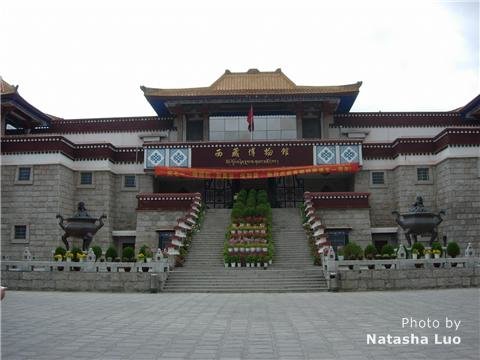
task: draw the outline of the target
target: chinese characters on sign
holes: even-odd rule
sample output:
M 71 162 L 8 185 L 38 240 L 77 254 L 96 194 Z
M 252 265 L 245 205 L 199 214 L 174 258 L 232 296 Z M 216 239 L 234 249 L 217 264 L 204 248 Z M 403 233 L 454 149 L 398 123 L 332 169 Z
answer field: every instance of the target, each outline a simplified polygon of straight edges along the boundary
M 304 144 L 284 142 L 281 143 L 269 142 L 263 143 L 217 143 L 206 146 L 192 147 L 191 152 L 191 168 L 258 168 L 292 166 L 303 166 L 314 165 L 314 148 L 313 144 Z

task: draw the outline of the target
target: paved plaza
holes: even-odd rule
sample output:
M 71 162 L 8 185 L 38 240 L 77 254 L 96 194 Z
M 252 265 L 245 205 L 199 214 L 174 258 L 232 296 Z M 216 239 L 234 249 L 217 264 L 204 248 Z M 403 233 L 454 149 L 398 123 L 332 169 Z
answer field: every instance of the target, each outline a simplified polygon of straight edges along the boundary
M 2 359 L 226 359 L 476 359 L 480 358 L 479 339 L 479 289 L 450 289 L 436 290 L 385 292 L 270 294 L 134 294 L 35 292 L 10 291 L 1 303 L 2 317 Z M 379 345 L 367 344 L 367 334 L 409 336 L 428 336 L 429 345 Z M 402 328 L 402 317 L 419 319 L 439 320 L 439 329 L 418 329 Z M 459 345 L 433 344 L 435 332 L 443 340 L 443 335 L 462 338 Z M 445 328 L 445 317 L 461 322 L 457 330 Z

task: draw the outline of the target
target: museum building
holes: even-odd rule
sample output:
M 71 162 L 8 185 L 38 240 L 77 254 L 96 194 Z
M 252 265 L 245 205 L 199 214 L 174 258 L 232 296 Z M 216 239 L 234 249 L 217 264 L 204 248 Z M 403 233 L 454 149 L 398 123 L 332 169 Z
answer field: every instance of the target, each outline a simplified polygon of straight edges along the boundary
M 463 250 L 470 241 L 477 249 L 480 244 L 480 96 L 452 111 L 424 112 L 350 112 L 362 83 L 331 86 L 299 86 L 278 69 L 269 73 L 251 69 L 246 72 L 227 71 L 208 87 L 175 89 L 140 88 L 158 116 L 113 118 L 65 119 L 43 113 L 22 97 L 17 88 L 1 80 L 1 107 L 2 149 L 1 180 L 2 210 L 1 233 L 2 256 L 15 260 L 20 257 L 25 246 L 39 259 L 48 259 L 60 242 L 62 232 L 55 215 L 71 216 L 76 212 L 77 202 L 84 202 L 91 216 L 107 215 L 104 226 L 96 235 L 94 241 L 105 249 L 112 244 L 121 251 L 125 246 L 146 244 L 154 248 L 167 246 L 178 220 L 198 192 L 207 208 L 230 208 L 239 189 L 266 189 L 272 207 L 298 207 L 308 194 L 322 219 L 332 244 L 341 245 L 353 240 L 364 246 L 372 242 L 378 245 L 403 241 L 404 237 L 396 223 L 391 211 L 407 212 L 417 196 L 422 196 L 426 208 L 434 212 L 446 209 L 444 220 L 439 227 L 440 238 L 458 242 Z

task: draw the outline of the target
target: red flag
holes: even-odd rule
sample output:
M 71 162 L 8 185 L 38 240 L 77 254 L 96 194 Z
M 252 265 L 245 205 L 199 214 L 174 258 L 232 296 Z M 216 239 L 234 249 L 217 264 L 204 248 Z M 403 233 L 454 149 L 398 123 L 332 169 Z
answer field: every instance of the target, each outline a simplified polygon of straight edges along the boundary
M 253 106 L 251 105 L 247 118 L 248 128 L 249 131 L 252 132 L 254 131 L 254 119 L 253 110 Z

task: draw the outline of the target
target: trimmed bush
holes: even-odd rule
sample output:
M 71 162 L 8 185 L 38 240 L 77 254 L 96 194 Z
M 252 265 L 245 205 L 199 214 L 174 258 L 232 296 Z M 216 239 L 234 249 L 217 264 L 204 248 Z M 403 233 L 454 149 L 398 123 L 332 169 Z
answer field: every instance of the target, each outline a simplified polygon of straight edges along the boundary
M 365 258 L 370 259 L 374 259 L 376 254 L 377 254 L 377 250 L 374 245 L 370 244 L 368 245 L 367 245 L 364 251 L 365 257 Z
M 66 249 L 62 247 L 57 247 L 55 250 L 54 256 L 55 255 L 62 255 L 62 257 L 65 257 L 66 251 Z
M 382 248 L 382 252 L 381 250 L 382 255 L 387 255 L 391 256 L 395 255 L 395 251 L 393 246 L 389 244 L 385 244 Z
M 102 255 L 102 251 L 101 247 L 97 246 L 93 246 L 92 249 L 92 250 L 94 253 L 96 257 L 96 261 L 98 261 Z
M 414 250 L 416 250 L 418 251 L 418 255 L 419 257 L 424 256 L 425 250 L 425 249 L 422 243 L 418 242 L 414 243 L 411 250 L 413 254 Z
M 124 248 L 122 253 L 123 259 L 124 261 L 133 262 L 135 256 L 135 252 L 133 247 L 128 246 Z
M 440 252 L 440 256 L 442 256 L 443 252 L 442 245 L 438 242 L 433 242 L 431 246 L 432 251 L 435 250 L 439 250 Z
M 348 260 L 353 260 L 362 259 L 363 257 L 363 251 L 361 247 L 356 243 L 355 242 L 351 242 L 349 243 L 343 247 L 344 255 L 345 259 Z
M 82 251 L 81 249 L 77 247 L 73 247 L 71 250 L 71 252 L 73 255 L 72 261 L 77 261 L 78 263 L 79 259 L 78 254 L 83 252 Z
M 106 259 L 111 258 L 113 262 L 118 256 L 117 250 L 112 246 L 110 246 L 107 250 L 105 254 Z
M 449 256 L 453 258 L 458 257 L 456 256 L 460 255 L 460 249 L 459 245 L 455 242 L 449 242 L 447 246 L 447 247 L 446 251 Z

